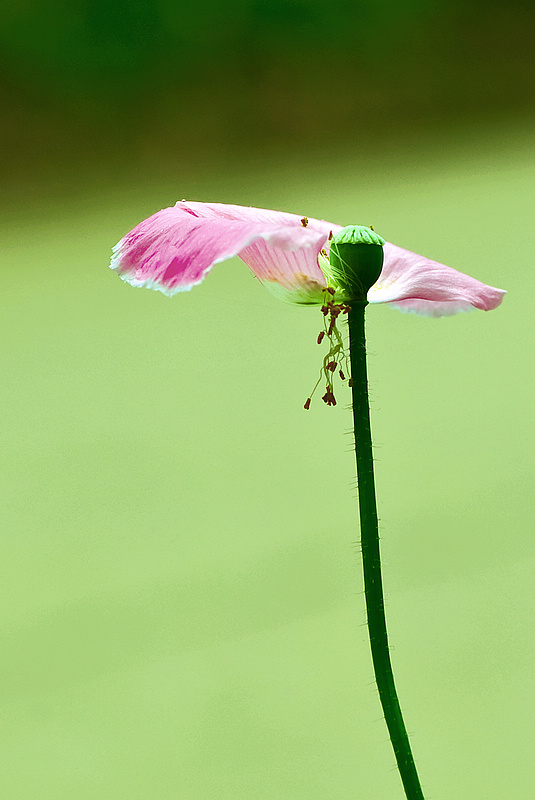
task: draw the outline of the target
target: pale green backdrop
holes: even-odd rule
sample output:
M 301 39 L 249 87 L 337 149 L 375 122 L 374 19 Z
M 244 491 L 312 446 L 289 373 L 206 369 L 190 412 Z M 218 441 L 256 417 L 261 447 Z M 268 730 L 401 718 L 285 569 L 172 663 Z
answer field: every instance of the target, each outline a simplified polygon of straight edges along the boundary
M 370 224 L 387 239 L 509 290 L 501 309 L 439 320 L 419 319 L 379 305 L 368 312 L 369 367 L 387 605 L 394 669 L 426 796 L 433 800 L 530 800 L 534 795 L 534 710 L 533 335 L 533 210 L 535 198 L 534 129 L 511 125 L 465 129 L 368 154 L 333 150 L 276 159 L 223 159 L 122 174 L 114 183 L 105 172 L 46 202 L 25 187 L 4 216 L 1 240 L 6 259 L 2 280 L 2 544 L 1 795 L 8 800 L 401 800 L 402 792 L 373 681 L 364 617 L 347 388 L 333 410 L 316 399 L 308 413 L 301 407 L 317 377 L 322 353 L 314 341 L 322 323 L 319 311 L 288 306 L 271 297 L 238 259 L 218 266 L 200 288 L 172 299 L 126 286 L 107 267 L 111 246 L 142 218 L 182 198 L 273 207 L 345 223 Z

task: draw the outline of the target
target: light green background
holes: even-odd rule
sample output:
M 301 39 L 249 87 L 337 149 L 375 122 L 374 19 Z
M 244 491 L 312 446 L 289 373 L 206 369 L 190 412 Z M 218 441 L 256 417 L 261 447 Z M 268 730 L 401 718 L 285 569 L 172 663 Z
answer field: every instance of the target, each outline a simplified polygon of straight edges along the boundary
M 173 299 L 125 286 L 107 267 L 110 247 L 142 218 L 183 197 L 278 208 L 341 222 L 371 224 L 386 239 L 458 268 L 509 292 L 500 310 L 432 321 L 378 306 L 368 309 L 369 366 L 388 619 L 398 687 L 426 795 L 433 800 L 530 800 L 534 795 L 534 710 L 533 337 L 533 212 L 535 196 L 534 130 L 509 126 L 491 131 L 473 130 L 391 149 L 379 156 L 307 153 L 280 161 L 228 160 L 112 177 L 98 174 L 75 192 L 46 200 L 25 190 L 4 215 L 2 301 L 2 568 L 1 793 L 7 800 L 237 800 L 396 800 L 403 795 L 373 682 L 364 616 L 347 389 L 340 389 L 335 410 L 315 400 L 308 414 L 301 407 L 317 377 L 322 351 L 314 342 L 322 321 L 318 311 L 286 305 L 271 297 L 238 260 L 218 266 L 201 287 Z

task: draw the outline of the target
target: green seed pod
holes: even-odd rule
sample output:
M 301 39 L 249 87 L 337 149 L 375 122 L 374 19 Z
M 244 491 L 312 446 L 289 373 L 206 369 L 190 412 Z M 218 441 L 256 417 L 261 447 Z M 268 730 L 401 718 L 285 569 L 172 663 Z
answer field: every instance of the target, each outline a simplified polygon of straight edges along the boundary
M 368 227 L 355 225 L 351 225 L 344 228 L 334 235 L 330 243 L 330 252 L 329 257 L 330 265 L 329 272 L 336 284 L 340 287 L 350 300 L 366 301 L 367 290 L 378 280 L 383 264 L 383 247 L 385 240 Z

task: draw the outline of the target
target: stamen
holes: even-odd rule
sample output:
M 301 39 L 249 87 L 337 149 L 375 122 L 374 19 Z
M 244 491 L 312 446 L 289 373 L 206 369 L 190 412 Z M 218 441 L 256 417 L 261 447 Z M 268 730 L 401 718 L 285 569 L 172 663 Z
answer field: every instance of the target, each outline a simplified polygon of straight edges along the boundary
M 312 398 L 318 386 L 323 380 L 326 384 L 326 391 L 322 398 L 325 403 L 330 406 L 336 405 L 336 400 L 334 395 L 333 378 L 336 371 L 342 381 L 346 381 L 346 373 L 350 368 L 348 356 L 345 351 L 343 338 L 337 327 L 337 320 L 339 316 L 349 311 L 349 306 L 344 303 L 336 303 L 331 299 L 336 292 L 332 288 L 326 288 L 325 293 L 328 298 L 321 308 L 324 319 L 324 330 L 318 334 L 317 343 L 321 344 L 327 335 L 329 342 L 329 351 L 323 360 L 318 380 L 304 406 L 307 411 L 310 407 Z
M 336 405 L 336 400 L 333 393 L 331 389 L 330 389 L 328 385 L 326 388 L 326 392 L 322 399 L 327 405 Z
M 301 219 L 301 225 L 306 228 L 308 225 L 308 219 L 306 216 Z

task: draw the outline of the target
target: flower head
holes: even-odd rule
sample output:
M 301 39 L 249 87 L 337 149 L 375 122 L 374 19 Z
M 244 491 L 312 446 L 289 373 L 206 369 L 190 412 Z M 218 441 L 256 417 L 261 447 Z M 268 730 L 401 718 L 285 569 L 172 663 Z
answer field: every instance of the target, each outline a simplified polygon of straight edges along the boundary
M 333 237 L 343 244 L 345 240 L 341 225 L 283 212 L 233 205 L 181 201 L 174 206 L 160 211 L 138 225 L 115 246 L 111 265 L 130 285 L 155 289 L 169 295 L 188 290 L 202 281 L 216 264 L 238 255 L 263 284 L 276 294 L 295 303 L 324 305 L 327 288 L 336 303 L 351 303 L 351 288 L 329 261 L 330 242 Z M 432 316 L 443 316 L 474 308 L 491 311 L 501 303 L 505 291 L 487 285 L 458 271 L 385 241 L 383 247 L 383 261 L 378 278 L 368 290 L 366 297 L 368 303 L 388 303 L 402 310 Z M 365 248 L 384 242 L 369 229 L 360 228 Z

